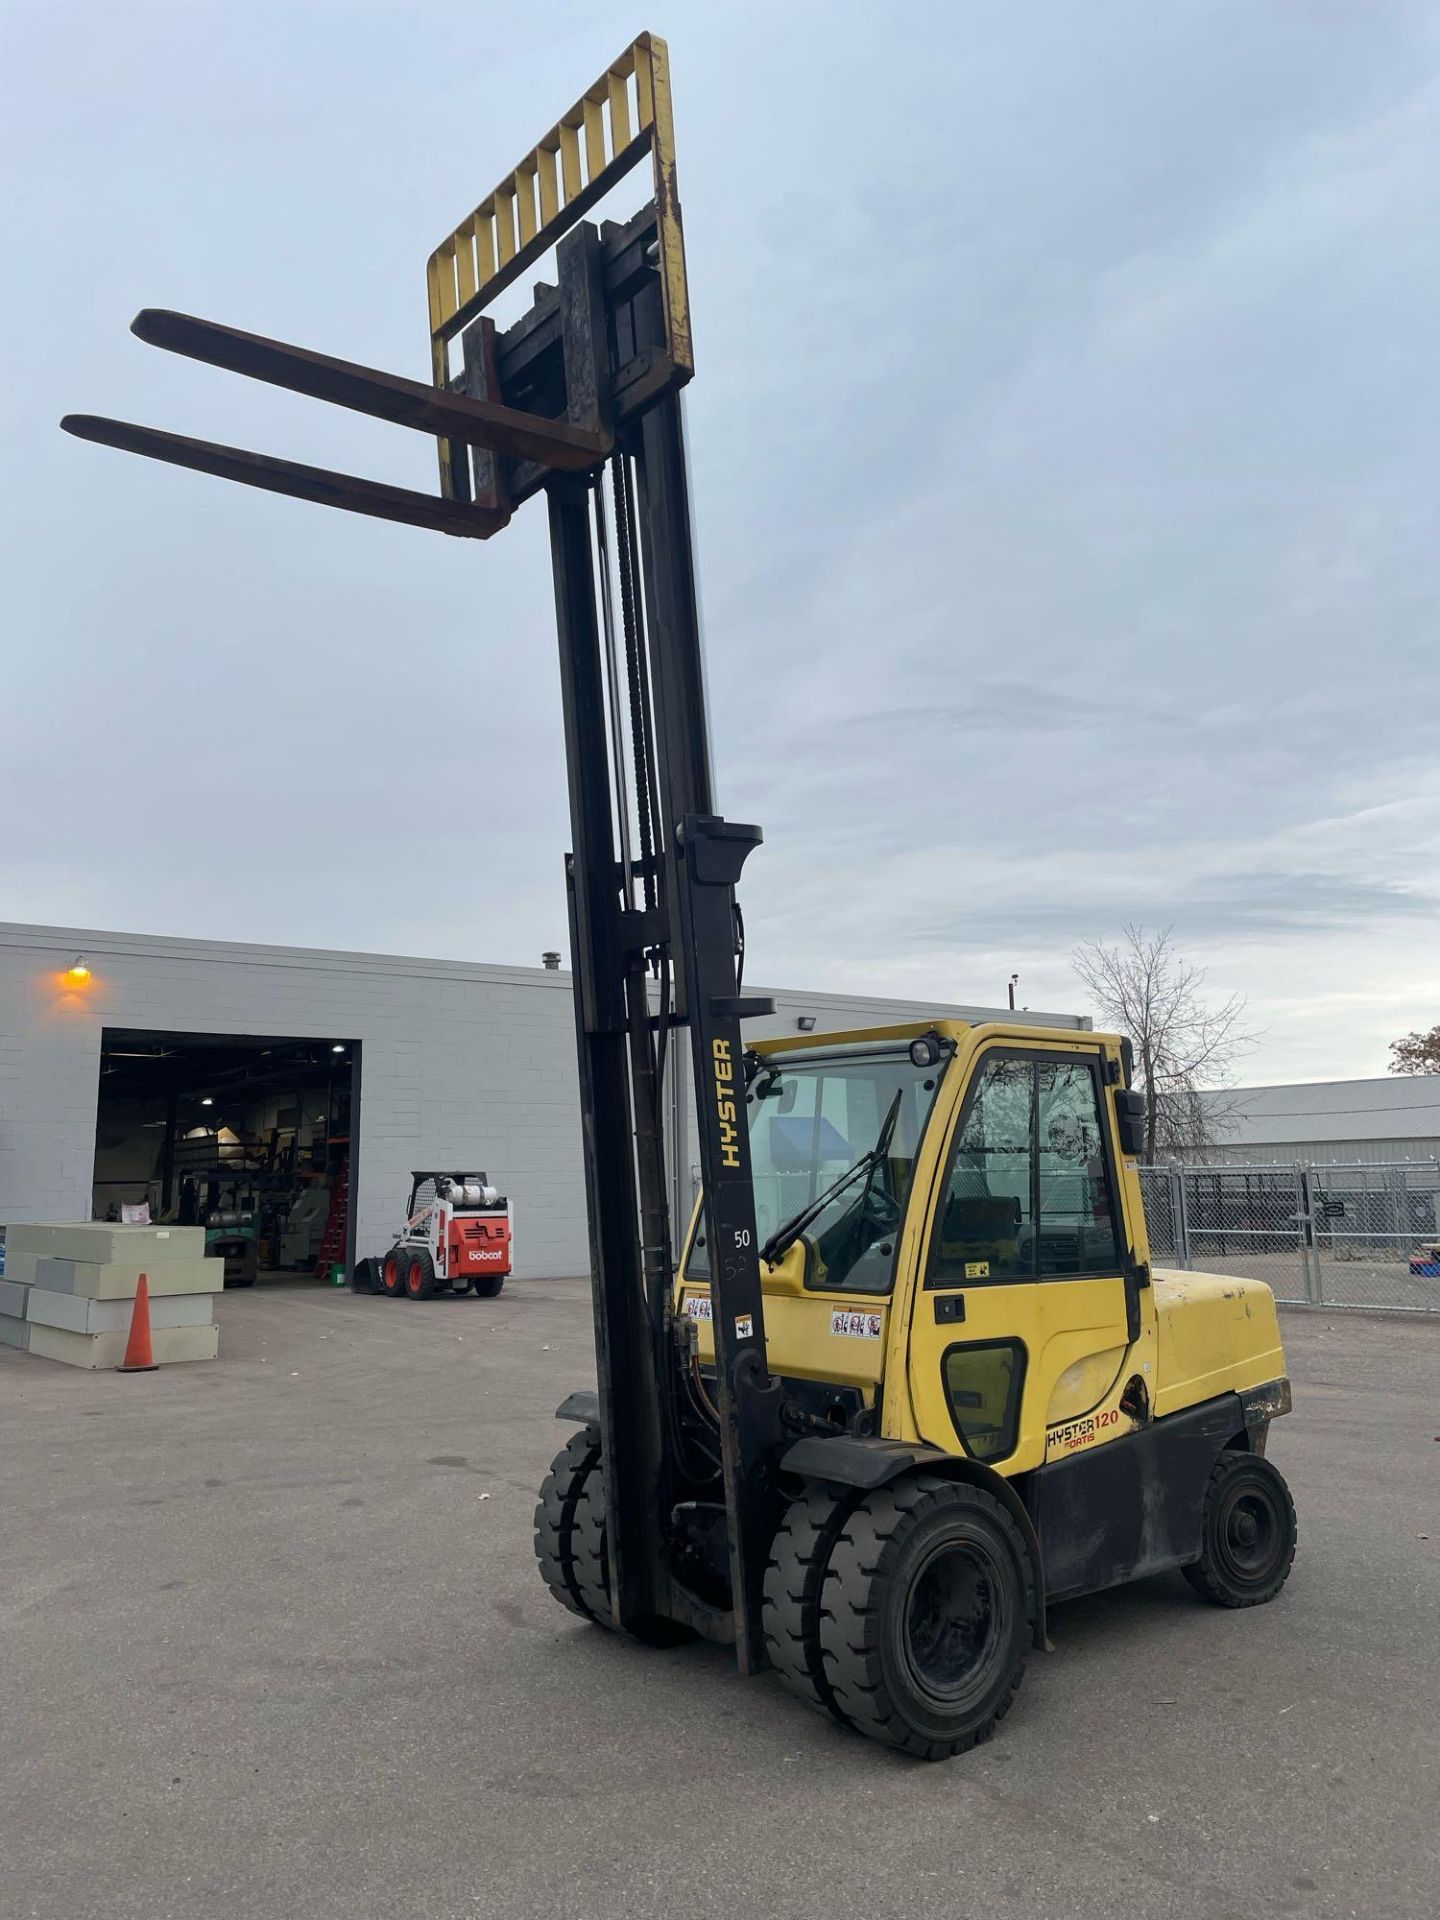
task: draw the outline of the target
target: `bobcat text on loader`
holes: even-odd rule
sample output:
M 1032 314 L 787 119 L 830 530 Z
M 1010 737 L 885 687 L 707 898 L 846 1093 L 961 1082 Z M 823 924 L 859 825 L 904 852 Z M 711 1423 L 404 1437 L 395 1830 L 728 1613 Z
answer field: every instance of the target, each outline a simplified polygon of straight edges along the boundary
M 493 1298 L 500 1293 L 511 1266 L 512 1219 L 509 1201 L 486 1182 L 485 1173 L 451 1173 L 423 1170 L 414 1172 L 406 1220 L 394 1246 L 376 1262 L 378 1290 L 391 1297 L 428 1298 L 440 1290 L 463 1294 L 472 1287 L 478 1297 Z
M 546 1476 L 535 1518 L 540 1572 L 574 1614 L 651 1643 L 697 1634 L 734 1644 L 742 1673 L 772 1665 L 799 1697 L 860 1732 L 927 1759 L 953 1755 L 985 1736 L 1009 1706 L 1054 1601 L 1178 1566 L 1206 1599 L 1235 1608 L 1270 1599 L 1285 1581 L 1296 1544 L 1293 1505 L 1264 1443 L 1291 1400 L 1272 1296 L 1259 1281 L 1152 1271 L 1136 1165 L 1143 1120 L 1123 1037 L 947 1021 L 746 1046 L 741 1023 L 772 1008 L 743 990 L 744 934 L 734 889 L 762 833 L 715 810 L 679 392 L 694 370 L 666 48 L 642 33 L 440 243 L 428 260 L 430 382 L 413 381 L 179 314 L 146 310 L 133 329 L 151 344 L 437 436 L 441 485 L 433 495 L 89 415 L 63 423 L 82 437 L 329 506 L 469 538 L 491 537 L 532 494 L 545 495 L 555 587 L 573 848 L 567 870 L 599 1391 L 574 1394 L 559 1410 L 576 1428 Z M 664 1120 L 670 1047 L 689 1031 L 703 1196 L 679 1256 Z M 554 248 L 553 276 L 503 329 L 493 303 Z M 650 194 L 623 222 L 583 218 L 642 164 Z

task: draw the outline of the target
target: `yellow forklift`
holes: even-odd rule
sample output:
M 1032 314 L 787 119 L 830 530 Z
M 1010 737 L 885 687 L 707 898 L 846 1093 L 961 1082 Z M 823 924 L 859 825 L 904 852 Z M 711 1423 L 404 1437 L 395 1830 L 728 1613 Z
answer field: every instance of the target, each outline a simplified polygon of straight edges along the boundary
M 923 1758 L 947 1758 L 985 1737 L 1009 1706 L 1053 1602 L 1174 1567 L 1209 1601 L 1237 1608 L 1273 1597 L 1295 1553 L 1294 1507 L 1264 1441 L 1291 1400 L 1272 1296 L 1258 1281 L 1152 1271 L 1136 1168 L 1144 1122 L 1123 1037 L 949 1021 L 747 1044 L 742 1024 L 772 1007 L 743 988 L 744 930 L 735 889 L 761 831 L 719 816 L 713 796 L 680 394 L 694 369 L 665 43 L 642 33 L 437 247 L 427 263 L 430 380 L 414 381 L 180 314 L 146 310 L 133 327 L 150 344 L 437 436 L 440 491 L 424 493 L 90 415 L 62 422 L 80 437 L 321 504 L 466 538 L 490 538 L 533 493 L 546 497 L 555 587 L 573 846 L 567 866 L 599 1390 L 573 1394 L 558 1411 L 575 1429 L 543 1481 L 534 1530 L 540 1573 L 560 1603 L 599 1625 L 659 1644 L 697 1634 L 734 1645 L 742 1673 L 773 1667 L 795 1694 L 856 1730 Z M 664 1111 L 669 1051 L 689 1032 L 704 1190 L 686 1236 L 672 1218 Z M 493 303 L 554 249 L 554 274 L 503 330 Z M 642 164 L 650 193 L 623 222 L 584 218 Z

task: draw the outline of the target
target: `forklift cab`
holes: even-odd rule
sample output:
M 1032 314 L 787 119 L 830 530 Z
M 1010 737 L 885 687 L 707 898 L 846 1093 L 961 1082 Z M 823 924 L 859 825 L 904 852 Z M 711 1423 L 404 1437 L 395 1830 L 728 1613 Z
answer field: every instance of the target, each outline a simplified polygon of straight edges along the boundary
M 1147 1426 L 1158 1411 L 1175 1412 L 1214 1393 L 1242 1362 L 1247 1388 L 1284 1374 L 1272 1296 L 1258 1283 L 1236 1280 L 1212 1289 L 1197 1275 L 1153 1277 L 1134 1151 L 1144 1105 L 1124 1088 L 1124 1045 L 1118 1037 L 1058 1029 L 943 1022 L 758 1043 L 751 1052 L 747 1095 L 770 1371 L 784 1382 L 836 1388 L 831 1415 L 848 1429 L 977 1461 L 1010 1480 Z M 676 1307 L 703 1371 L 714 1364 L 704 1206 L 697 1206 L 676 1281 Z M 838 1184 L 875 1146 L 888 1115 L 891 1128 L 869 1173 Z M 1177 1337 L 1209 1316 L 1202 1352 Z M 804 1221 L 787 1246 L 786 1222 Z
M 1044 1460 L 1047 1430 L 1116 1390 L 1126 1357 L 1142 1336 L 1141 1281 L 1149 1266 L 1142 1210 L 1128 1207 L 1109 1095 L 1119 1073 L 1119 1042 L 1092 1035 L 941 1022 L 757 1045 L 746 1094 L 771 1373 L 860 1390 L 869 1426 L 883 1436 L 919 1442 L 1019 1472 Z M 697 1208 L 678 1281 L 678 1311 L 696 1325 L 702 1366 L 711 1363 L 713 1326 L 704 1316 L 709 1271 L 703 1208 Z M 888 1121 L 888 1136 L 869 1171 L 841 1186 L 845 1171 L 873 1152 Z M 806 1220 L 787 1246 L 786 1224 Z

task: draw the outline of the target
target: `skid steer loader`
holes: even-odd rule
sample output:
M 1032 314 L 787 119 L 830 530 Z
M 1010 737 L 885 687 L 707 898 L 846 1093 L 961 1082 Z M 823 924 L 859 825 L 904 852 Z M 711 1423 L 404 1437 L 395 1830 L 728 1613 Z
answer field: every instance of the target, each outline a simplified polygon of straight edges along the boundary
M 79 437 L 342 510 L 467 538 L 491 538 L 532 494 L 545 496 L 554 576 L 573 846 L 567 867 L 599 1391 L 573 1394 L 558 1411 L 574 1428 L 541 1488 L 534 1538 L 542 1576 L 563 1606 L 650 1643 L 698 1634 L 733 1644 L 742 1673 L 773 1666 L 796 1694 L 860 1732 L 927 1759 L 963 1751 L 1006 1712 L 1054 1601 L 1176 1566 L 1208 1600 L 1245 1607 L 1278 1591 L 1295 1551 L 1294 1507 L 1264 1444 L 1290 1397 L 1272 1297 L 1258 1281 L 1152 1271 L 1136 1170 L 1142 1119 L 1123 1037 L 947 1021 L 746 1045 L 742 1024 L 772 1007 L 743 988 L 744 931 L 734 891 L 761 831 L 718 815 L 713 789 L 680 397 L 694 367 L 666 46 L 642 33 L 435 248 L 427 263 L 430 380 L 415 381 L 177 313 L 145 310 L 133 330 L 151 344 L 437 437 L 440 491 L 430 494 L 89 415 L 62 423 Z M 695 1075 L 702 1198 L 678 1257 L 665 1101 L 682 1031 Z M 494 303 L 554 249 L 553 275 L 503 330 Z M 650 193 L 623 221 L 584 218 L 643 165 Z
M 485 1173 L 414 1170 L 406 1218 L 393 1246 L 374 1263 L 374 1289 L 391 1298 L 428 1299 L 440 1290 L 463 1296 L 472 1286 L 478 1298 L 498 1297 L 510 1270 L 513 1223 L 509 1200 L 487 1182 Z

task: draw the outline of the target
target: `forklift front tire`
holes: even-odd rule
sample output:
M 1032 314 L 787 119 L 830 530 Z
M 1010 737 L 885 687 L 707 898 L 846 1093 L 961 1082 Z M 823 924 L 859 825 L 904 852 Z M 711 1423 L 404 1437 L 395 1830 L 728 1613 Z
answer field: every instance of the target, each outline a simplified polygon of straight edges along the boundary
M 764 1632 L 769 1659 L 786 1689 L 806 1704 L 848 1724 L 831 1687 L 820 1641 L 820 1608 L 831 1552 L 845 1523 L 861 1498 L 859 1492 L 812 1483 L 787 1509 L 771 1546 L 764 1584 Z
M 398 1245 L 385 1254 L 379 1264 L 380 1291 L 389 1298 L 399 1297 L 404 1291 L 404 1252 Z
M 614 1628 L 614 1621 L 611 1609 L 607 1538 L 605 1481 L 597 1454 L 596 1467 L 586 1478 L 577 1498 L 572 1536 L 572 1564 L 574 1584 L 583 1612 L 599 1625 Z
M 606 1512 L 607 1502 L 603 1465 L 598 1464 L 586 1479 L 576 1504 L 572 1549 L 575 1587 L 584 1611 L 598 1624 L 618 1632 L 611 1601 Z M 695 1631 L 687 1625 L 659 1616 L 626 1621 L 624 1636 L 656 1648 L 677 1646 L 695 1638 Z
M 859 1732 L 922 1759 L 950 1759 L 988 1737 L 1013 1702 L 1033 1640 L 1038 1577 L 1026 1541 L 1005 1505 L 979 1486 L 916 1473 L 871 1493 L 851 1512 L 834 1544 L 821 1600 L 820 1631 L 826 1674 L 841 1715 Z
M 410 1252 L 404 1263 L 404 1284 L 407 1297 L 414 1300 L 431 1298 L 435 1291 L 436 1278 L 433 1260 L 428 1249 L 421 1248 Z
M 598 1430 L 588 1427 L 573 1435 L 555 1458 L 542 1484 L 534 1518 L 534 1548 L 540 1576 L 558 1602 L 580 1617 L 593 1618 L 577 1584 L 575 1573 L 575 1525 L 578 1504 L 588 1482 L 599 1475 L 600 1441 Z
M 1296 1551 L 1297 1529 L 1294 1503 L 1284 1478 L 1268 1460 L 1254 1453 L 1227 1450 L 1220 1454 L 1211 1472 L 1202 1511 L 1201 1557 L 1181 1570 L 1197 1594 L 1219 1607 L 1239 1608 L 1263 1604 L 1276 1596 L 1287 1580 Z

